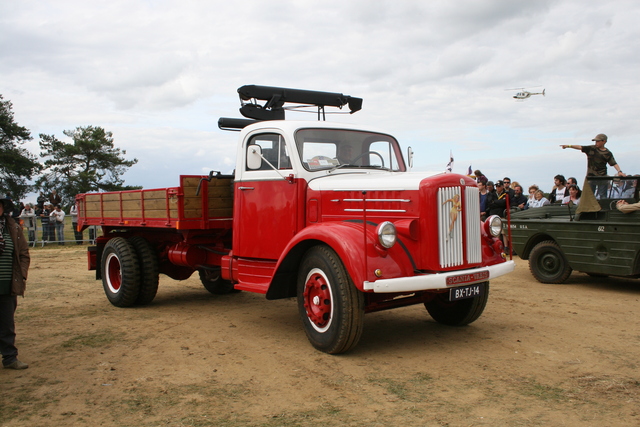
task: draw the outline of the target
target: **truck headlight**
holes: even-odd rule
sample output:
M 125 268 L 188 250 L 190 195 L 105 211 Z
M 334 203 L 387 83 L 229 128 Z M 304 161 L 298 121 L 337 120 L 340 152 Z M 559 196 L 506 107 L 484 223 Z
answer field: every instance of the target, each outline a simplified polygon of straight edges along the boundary
M 388 249 L 392 247 L 396 242 L 397 236 L 396 227 L 392 222 L 386 221 L 379 224 L 377 228 L 377 232 L 379 243 L 384 247 Z
M 499 236 L 502 231 L 502 219 L 497 215 L 491 215 L 485 222 L 485 229 L 487 233 L 495 237 Z

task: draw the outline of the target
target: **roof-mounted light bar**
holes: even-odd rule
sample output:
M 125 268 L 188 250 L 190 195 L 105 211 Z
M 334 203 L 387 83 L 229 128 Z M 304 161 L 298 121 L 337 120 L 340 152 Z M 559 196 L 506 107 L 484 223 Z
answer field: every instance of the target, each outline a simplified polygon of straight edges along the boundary
M 240 110 L 245 117 L 261 120 L 280 120 L 284 119 L 285 104 L 298 104 L 304 106 L 311 106 L 318 107 L 319 111 L 323 111 L 326 106 L 341 108 L 347 104 L 351 114 L 362 109 L 362 99 L 349 96 L 338 93 L 325 92 L 255 85 L 245 85 L 238 89 L 239 96 L 243 104 Z M 257 104 L 257 100 L 261 100 L 268 101 L 263 105 Z
M 285 120 L 285 109 L 298 109 L 308 107 L 317 107 L 318 120 L 325 120 L 325 107 L 335 107 L 341 109 L 348 105 L 350 115 L 362 109 L 363 99 L 337 93 L 315 91 L 256 85 L 245 85 L 238 89 L 241 102 L 240 112 L 245 117 L 253 120 L 221 118 L 218 123 L 220 129 L 227 130 L 241 129 L 255 121 L 278 120 Z M 257 101 L 267 101 L 262 105 Z M 288 106 L 284 104 L 295 104 Z

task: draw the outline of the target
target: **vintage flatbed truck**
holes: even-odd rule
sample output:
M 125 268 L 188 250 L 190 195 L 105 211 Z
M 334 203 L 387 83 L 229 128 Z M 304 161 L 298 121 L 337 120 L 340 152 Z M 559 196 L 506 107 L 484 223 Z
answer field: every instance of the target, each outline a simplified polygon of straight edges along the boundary
M 466 325 L 477 319 L 486 307 L 490 279 L 513 271 L 514 263 L 507 260 L 499 236 L 503 226 L 498 216 L 480 222 L 478 190 L 474 181 L 466 176 L 449 173 L 430 174 L 410 172 L 397 140 L 390 135 L 356 126 L 315 121 L 284 121 L 284 109 L 291 104 L 316 107 L 319 118 L 324 118 L 325 107 L 348 107 L 353 112 L 359 109 L 363 100 L 339 94 L 258 86 L 244 86 L 239 89 L 243 115 L 251 119 L 220 119 L 219 128 L 240 130 L 235 173 L 228 175 L 213 172 L 207 176 L 181 176 L 179 187 L 77 195 L 79 227 L 101 226 L 103 233 L 89 249 L 89 269 L 94 269 L 111 304 L 120 307 L 151 303 L 157 292 L 159 273 L 183 281 L 197 271 L 205 288 L 214 294 L 244 290 L 265 294 L 267 299 L 295 297 L 308 339 L 316 349 L 333 354 L 345 352 L 356 345 L 362 333 L 364 313 L 421 303 L 435 320 L 446 325 Z

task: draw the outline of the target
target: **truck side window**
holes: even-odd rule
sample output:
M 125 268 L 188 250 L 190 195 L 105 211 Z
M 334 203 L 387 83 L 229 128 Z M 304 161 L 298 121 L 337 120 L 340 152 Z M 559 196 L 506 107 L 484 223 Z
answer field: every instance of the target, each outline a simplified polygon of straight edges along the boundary
M 251 145 L 259 145 L 262 150 L 262 156 L 277 169 L 291 169 L 291 163 L 287 148 L 283 137 L 278 134 L 273 134 L 261 134 L 252 136 L 247 145 L 248 148 Z M 272 167 L 268 163 L 263 160 L 260 170 L 272 170 Z M 247 167 L 246 170 L 250 170 Z

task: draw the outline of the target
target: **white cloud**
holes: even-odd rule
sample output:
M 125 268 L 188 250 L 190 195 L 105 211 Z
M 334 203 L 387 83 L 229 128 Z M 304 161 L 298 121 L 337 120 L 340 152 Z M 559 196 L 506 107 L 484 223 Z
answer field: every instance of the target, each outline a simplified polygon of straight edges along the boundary
M 636 146 L 640 85 L 637 81 L 640 3 L 622 0 L 593 5 L 573 0 L 522 2 L 506 0 L 435 2 L 377 0 L 342 2 L 331 0 L 319 3 L 288 1 L 200 2 L 117 0 L 106 3 L 25 0 L 0 4 L 0 93 L 13 102 L 17 122 L 33 132 L 61 135 L 63 130 L 88 125 L 102 126 L 114 133 L 116 144 L 141 161 L 126 174 L 127 183 L 152 187 L 176 185 L 178 173 L 202 173 L 208 169 L 233 170 L 235 135 L 218 131 L 216 123 L 219 116 L 238 116 L 237 88 L 248 83 L 340 92 L 364 98 L 363 111 L 337 120 L 374 125 L 397 135 L 404 145 L 415 147 L 417 169 L 437 169 L 445 164 L 452 149 L 462 173 L 470 163 L 488 173 L 507 174 L 524 183 L 543 183 L 564 169 L 576 175 L 584 172 L 584 158 L 558 150 L 560 142 L 588 143 L 595 133 L 609 133 L 611 147 L 625 171 L 640 163 Z M 540 86 L 547 94 L 517 103 L 507 88 Z M 28 146 L 37 150 L 37 140 Z

